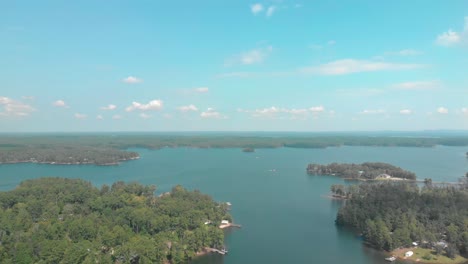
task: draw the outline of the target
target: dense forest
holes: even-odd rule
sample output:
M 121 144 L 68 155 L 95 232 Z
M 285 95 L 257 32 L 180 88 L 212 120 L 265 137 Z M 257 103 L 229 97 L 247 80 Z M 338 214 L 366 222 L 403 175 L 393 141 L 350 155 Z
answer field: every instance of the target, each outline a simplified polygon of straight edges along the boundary
M 59 145 L 49 146 L 40 144 L 36 146 L 17 147 L 6 150 L 5 145 L 2 145 L 4 149 L 0 151 L 0 164 L 5 163 L 21 163 L 25 162 L 36 163 L 42 163 L 62 165 L 77 164 L 116 165 L 120 162 L 139 158 L 139 154 L 135 152 L 118 150 L 113 148 L 102 148 L 90 146 L 71 145 Z
M 332 175 L 336 175 L 340 177 L 356 179 L 375 179 L 379 178 L 386 179 L 386 177 L 391 177 L 395 178 L 415 180 L 416 176 L 414 173 L 404 170 L 401 168 L 387 163 L 377 162 L 367 162 L 360 164 L 332 163 L 327 165 L 315 164 L 313 163 L 308 165 L 307 170 L 307 174 Z
M 138 154 L 126 150 L 130 148 L 136 148 L 159 149 L 167 147 L 225 148 L 253 149 L 286 147 L 295 148 L 321 148 L 343 146 L 388 146 L 411 147 L 432 147 L 436 145 L 459 146 L 468 146 L 468 136 L 458 135 L 449 135 L 437 137 L 423 137 L 387 136 L 380 135 L 374 136 L 366 136 L 351 134 L 342 134 L 326 135 L 322 134 L 288 135 L 274 135 L 266 134 L 262 136 L 246 134 L 226 134 L 220 135 L 215 133 L 179 135 L 156 134 L 70 134 L 65 133 L 61 134 L 23 134 L 19 135 L 7 134 L 0 135 L 0 163 L 15 163 L 24 162 L 60 164 L 86 164 L 109 165 L 117 164 L 122 161 L 138 158 Z
M 423 187 L 419 187 L 415 184 L 400 182 L 367 183 L 356 185 L 352 188 L 347 188 L 347 194 L 348 199 L 337 214 L 336 223 L 357 228 L 367 242 L 378 249 L 391 250 L 401 247 L 410 247 L 414 241 L 426 248 L 431 248 L 439 254 L 445 254 L 452 259 L 458 254 L 468 256 L 468 177 L 459 185 L 453 185 L 449 187 L 434 187 L 428 181 Z M 335 186 L 335 191 L 340 188 Z
M 232 221 L 225 204 L 215 202 L 208 196 L 196 191 L 188 191 L 180 186 L 174 187 L 171 192 L 158 197 L 154 195 L 155 187 L 131 183 L 116 182 L 111 186 L 104 185 L 99 189 L 94 187 L 88 182 L 77 179 L 51 178 L 41 178 L 22 182 L 15 190 L 0 193 L 0 259 L 2 263 L 170 263 L 184 263 L 206 247 L 219 248 L 223 246 L 224 233 L 216 226 L 224 219 Z M 213 224 L 204 224 L 210 220 Z

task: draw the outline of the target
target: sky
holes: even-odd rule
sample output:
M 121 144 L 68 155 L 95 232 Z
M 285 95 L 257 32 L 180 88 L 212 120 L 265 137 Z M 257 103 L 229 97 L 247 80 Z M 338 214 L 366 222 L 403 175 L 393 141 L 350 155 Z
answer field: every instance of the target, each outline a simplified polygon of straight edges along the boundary
M 69 1 L 16 1 L 0 1 L 0 132 L 161 131 L 350 131 L 468 129 L 468 0 L 438 1 L 415 0 L 411 1 L 353 1 L 349 0 L 305 1 L 274 0 L 262 1 L 229 0 L 183 1 L 119 1 L 91 0 Z

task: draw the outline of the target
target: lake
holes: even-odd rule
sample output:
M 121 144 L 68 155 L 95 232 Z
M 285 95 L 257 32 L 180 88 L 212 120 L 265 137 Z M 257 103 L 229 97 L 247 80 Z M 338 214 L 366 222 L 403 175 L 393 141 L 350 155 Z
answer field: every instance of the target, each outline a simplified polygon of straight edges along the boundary
M 141 159 L 123 163 L 119 166 L 67 165 L 21 164 L 0 165 L 0 190 L 10 190 L 23 180 L 47 176 L 55 176 L 86 179 L 96 185 L 111 184 L 116 181 L 137 181 L 144 184 L 155 184 L 158 188 L 157 193 L 168 191 L 175 185 L 180 184 L 189 189 L 197 189 L 212 196 L 219 201 L 228 201 L 232 203 L 232 214 L 236 223 L 241 224 L 243 229 L 226 230 L 226 246 L 230 253 L 226 256 L 214 255 L 204 256 L 192 262 L 197 264 L 272 263 L 352 263 L 373 264 L 385 263 L 383 254 L 366 247 L 356 235 L 348 230 L 336 227 L 333 221 L 342 202 L 326 198 L 332 184 L 343 183 L 342 179 L 330 176 L 311 176 L 306 174 L 305 170 L 308 163 L 352 162 L 357 163 L 369 161 L 387 162 L 415 172 L 420 179 L 431 178 L 435 181 L 454 182 L 468 171 L 468 160 L 465 156 L 468 147 L 447 147 L 439 146 L 432 148 L 377 147 L 344 147 L 321 149 L 294 149 L 290 148 L 270 149 L 259 149 L 252 153 L 245 153 L 238 149 L 197 149 L 185 148 L 154 150 L 131 149 L 140 153 Z

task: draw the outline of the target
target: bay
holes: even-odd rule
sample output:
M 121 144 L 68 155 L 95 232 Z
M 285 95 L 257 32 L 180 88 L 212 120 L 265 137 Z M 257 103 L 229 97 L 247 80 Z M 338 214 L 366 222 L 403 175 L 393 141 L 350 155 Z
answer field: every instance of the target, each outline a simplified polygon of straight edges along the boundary
M 183 148 L 155 150 L 131 149 L 140 153 L 141 159 L 123 163 L 119 166 L 20 164 L 0 165 L 0 190 L 11 190 L 23 180 L 33 178 L 48 176 L 55 176 L 85 179 L 98 186 L 121 180 L 126 182 L 135 181 L 145 184 L 156 184 L 158 193 L 169 191 L 174 185 L 180 184 L 189 189 L 197 189 L 212 196 L 219 201 L 228 201 L 233 204 L 231 212 L 236 222 L 242 225 L 241 229 L 227 230 L 226 243 L 229 252 L 227 256 L 214 255 L 204 256 L 192 262 L 196 264 L 267 263 L 385 263 L 383 254 L 364 246 L 361 241 L 353 232 L 335 226 L 334 219 L 342 202 L 326 198 L 331 184 L 344 183 L 341 178 L 326 176 L 311 176 L 306 174 L 305 169 L 308 163 L 352 162 L 357 163 L 372 161 L 387 162 L 415 172 L 420 179 L 431 178 L 435 181 L 454 182 L 468 171 L 468 160 L 465 156 L 467 147 L 448 147 L 439 146 L 432 148 L 376 147 L 344 147 L 321 149 L 294 149 L 290 148 L 270 149 L 259 149 L 252 153 L 245 153 L 238 149 L 201 149 Z

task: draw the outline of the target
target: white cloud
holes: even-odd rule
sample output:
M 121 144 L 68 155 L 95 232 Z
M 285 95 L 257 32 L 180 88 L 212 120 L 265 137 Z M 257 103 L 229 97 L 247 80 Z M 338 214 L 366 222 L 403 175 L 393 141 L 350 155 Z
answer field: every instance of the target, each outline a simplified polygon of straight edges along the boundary
M 26 116 L 30 115 L 35 109 L 31 106 L 22 102 L 14 100 L 10 98 L 6 97 L 0 97 L 0 109 L 3 108 L 3 111 L 0 111 L 0 116 L 18 116 L 16 117 Z
M 209 92 L 209 88 L 207 87 L 201 87 L 193 89 L 196 91 L 194 92 L 201 93 L 205 93 Z
M 468 40 L 468 16 L 464 18 L 465 22 L 464 27 L 462 32 L 452 31 L 454 30 L 450 29 L 448 31 L 441 33 L 443 34 L 438 35 L 435 42 L 439 45 L 448 47 L 457 45 Z
M 420 68 L 425 65 L 417 64 L 391 63 L 376 61 L 365 60 L 345 59 L 342 60 L 338 60 L 317 66 L 307 67 L 300 69 L 301 73 L 309 74 L 328 75 L 342 75 L 361 72 L 388 71 L 405 70 L 410 70 Z
M 195 105 L 191 104 L 186 106 L 180 106 L 178 109 L 180 110 L 178 111 L 185 112 L 198 111 L 198 109 Z
M 144 113 L 140 113 L 139 116 L 144 119 L 152 118 L 151 117 L 151 115 Z
M 248 113 L 251 113 L 253 117 L 272 117 L 277 113 L 283 112 L 286 110 L 284 109 L 278 108 L 274 106 L 270 106 L 272 107 L 267 108 L 252 110 L 254 111 L 244 110 L 244 111 Z
M 251 7 L 251 12 L 255 15 L 256 15 L 261 12 L 264 10 L 262 9 L 264 9 L 262 4 L 258 3 L 254 4 Z
M 200 114 L 201 117 L 207 119 L 226 119 L 227 117 L 223 115 L 219 112 L 216 111 L 212 108 L 208 108 L 208 109 Z
M 285 113 L 289 115 L 294 119 L 305 119 L 311 112 L 314 116 L 325 111 L 325 108 L 322 106 L 318 106 L 307 108 L 283 108 L 272 106 L 265 108 L 261 108 L 253 110 L 237 109 L 237 112 L 245 113 L 249 113 L 252 117 L 257 118 L 284 118 Z
M 101 107 L 102 110 L 114 110 L 118 107 L 116 105 L 110 104 L 107 106 Z
M 447 108 L 443 107 L 439 107 L 438 109 L 437 107 L 437 112 L 440 114 L 448 114 L 448 112 L 449 112 Z
M 53 101 L 53 106 L 60 107 L 69 108 L 69 106 L 62 100 L 58 100 L 54 102 Z
M 266 12 L 266 16 L 268 17 L 271 17 L 274 13 L 276 9 L 276 8 L 275 6 L 272 6 L 268 7 L 268 8 Z
M 105 118 L 101 115 L 97 115 L 96 118 L 98 120 L 102 120 Z
M 462 108 L 461 110 L 462 114 L 465 114 L 463 115 L 468 116 L 468 108 Z
M 323 106 L 317 106 L 309 108 L 310 111 L 316 113 L 322 112 L 326 110 L 325 109 Z
M 412 114 L 412 111 L 409 109 L 403 109 L 399 111 L 400 113 L 400 114 L 404 115 L 408 115 Z
M 122 119 L 122 116 L 118 115 L 114 115 L 113 114 L 112 119 L 117 120 Z
M 361 112 L 359 113 L 362 114 L 384 114 L 385 112 L 385 110 L 379 109 L 370 109 L 368 110 L 364 110 Z
M 461 40 L 460 34 L 450 29 L 448 31 L 441 34 L 437 36 L 436 42 L 438 45 L 445 46 L 452 46 L 459 43 Z
M 245 53 L 241 55 L 241 63 L 244 64 L 253 64 L 258 63 L 263 61 L 263 60 L 267 55 L 268 54 L 259 49 L 255 49 L 257 50 L 252 50 Z
M 325 43 L 319 44 L 312 44 L 308 46 L 311 49 L 316 50 L 320 50 L 328 46 L 332 46 L 336 44 L 336 41 L 334 40 L 330 40 Z
M 396 89 L 407 90 L 429 90 L 439 88 L 441 84 L 440 81 L 436 80 L 433 80 L 429 81 L 419 81 L 405 82 L 394 84 L 392 87 Z
M 416 50 L 412 49 L 402 49 L 404 50 L 394 51 L 386 52 L 385 55 L 405 56 L 414 56 L 423 54 L 423 52 L 421 51 Z
M 272 52 L 273 48 L 272 46 L 267 46 L 269 47 L 255 49 L 241 53 L 241 54 L 233 56 L 225 61 L 225 66 L 230 66 L 238 64 L 244 65 L 248 65 L 260 63 L 264 61 L 269 55 Z
M 306 115 L 308 113 L 308 109 L 300 108 L 302 109 L 296 109 L 292 108 L 294 109 L 288 109 L 286 112 L 293 115 Z
M 82 120 L 87 118 L 87 115 L 79 113 L 75 113 L 74 116 L 77 120 L 78 119 Z
M 125 111 L 130 112 L 136 110 L 146 111 L 153 110 L 161 110 L 163 107 L 163 102 L 160 100 L 153 100 L 146 104 L 144 104 L 137 102 L 132 102 L 132 105 L 127 107 Z
M 139 83 L 143 82 L 143 80 L 133 76 L 129 76 L 127 77 L 122 80 L 124 83 L 133 84 Z

